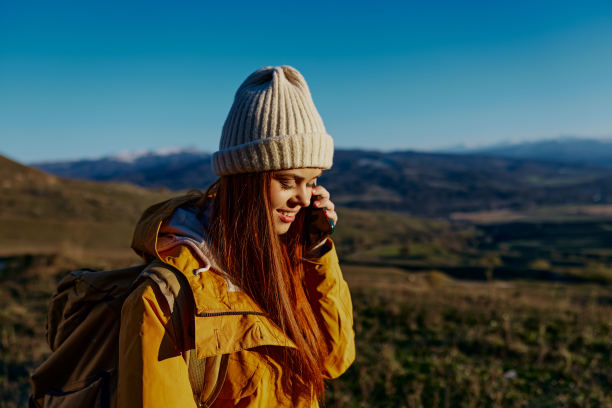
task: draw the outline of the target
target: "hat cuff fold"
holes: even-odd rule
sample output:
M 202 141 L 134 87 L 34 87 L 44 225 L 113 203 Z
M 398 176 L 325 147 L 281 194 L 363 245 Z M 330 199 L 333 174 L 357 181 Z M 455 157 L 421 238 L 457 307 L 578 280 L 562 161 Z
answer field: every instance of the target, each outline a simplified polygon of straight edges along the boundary
M 301 134 L 277 136 L 257 140 L 218 151 L 213 154 L 212 163 L 214 172 L 219 176 L 243 173 L 273 170 L 281 170 L 297 168 L 316 168 L 327 169 L 331 168 L 333 160 L 333 140 L 328 133 L 303 133 Z

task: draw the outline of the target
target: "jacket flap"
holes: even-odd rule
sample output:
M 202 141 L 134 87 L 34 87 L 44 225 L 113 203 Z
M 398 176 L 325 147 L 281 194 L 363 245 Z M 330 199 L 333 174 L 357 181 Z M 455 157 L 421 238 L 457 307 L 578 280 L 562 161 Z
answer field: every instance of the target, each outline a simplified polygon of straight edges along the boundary
M 220 312 L 216 314 L 210 313 L 205 316 L 196 316 L 195 320 L 196 342 L 195 347 L 198 358 L 204 358 L 220 354 L 226 354 L 262 346 L 276 346 L 296 348 L 295 344 L 267 317 L 253 313 L 237 311 L 231 314 Z

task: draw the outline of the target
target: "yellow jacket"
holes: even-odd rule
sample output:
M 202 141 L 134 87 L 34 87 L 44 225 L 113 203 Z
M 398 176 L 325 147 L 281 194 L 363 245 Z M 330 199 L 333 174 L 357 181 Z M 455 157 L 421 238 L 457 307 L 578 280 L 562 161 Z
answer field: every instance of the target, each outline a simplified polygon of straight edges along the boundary
M 277 347 L 295 347 L 291 340 L 272 322 L 252 299 L 229 281 L 211 263 L 192 236 L 188 239 L 176 236 L 176 231 L 169 228 L 170 234 L 163 232 L 171 216 L 177 219 L 178 208 L 188 206 L 193 197 L 180 197 L 154 206 L 147 210 L 137 226 L 132 247 L 147 259 L 157 258 L 181 271 L 188 285 L 175 285 L 150 279 L 139 285 L 125 301 L 122 312 L 119 345 L 118 408 L 149 407 L 197 407 L 195 399 L 214 400 L 213 407 L 234 407 L 319 406 L 316 401 L 295 401 L 281 386 L 281 378 L 285 373 L 275 357 Z M 325 365 L 325 377 L 335 378 L 344 372 L 354 360 L 355 353 L 351 297 L 340 269 L 336 252 L 330 239 L 328 251 L 319 258 L 304 260 L 305 281 L 314 313 L 320 315 L 325 324 L 324 334 L 331 349 Z M 192 297 L 195 309 L 186 310 L 184 299 Z M 192 390 L 194 382 L 201 387 Z M 205 406 L 201 400 L 199 406 Z

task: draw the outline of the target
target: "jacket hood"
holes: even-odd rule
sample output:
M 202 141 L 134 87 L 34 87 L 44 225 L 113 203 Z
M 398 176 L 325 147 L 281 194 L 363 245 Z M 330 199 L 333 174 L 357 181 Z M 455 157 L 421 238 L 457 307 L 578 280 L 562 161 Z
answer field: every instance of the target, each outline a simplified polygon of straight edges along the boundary
M 146 210 L 136 225 L 131 246 L 133 250 L 147 262 L 160 257 L 159 253 L 167 251 L 179 245 L 184 245 L 190 248 L 205 270 L 210 268 L 214 257 L 210 249 L 208 231 L 210 212 L 210 205 L 203 212 L 197 204 L 203 198 L 202 193 L 192 193 L 187 195 L 178 197 L 153 205 Z

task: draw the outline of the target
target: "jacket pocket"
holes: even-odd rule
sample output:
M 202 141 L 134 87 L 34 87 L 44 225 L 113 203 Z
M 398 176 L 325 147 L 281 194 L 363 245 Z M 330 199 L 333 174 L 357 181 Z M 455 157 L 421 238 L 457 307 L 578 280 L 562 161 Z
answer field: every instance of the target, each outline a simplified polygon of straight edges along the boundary
M 85 407 L 100 408 L 109 408 L 111 404 L 110 373 L 104 372 L 82 384 L 74 384 L 70 390 L 62 391 L 49 391 L 44 397 L 44 408 L 51 408 Z

